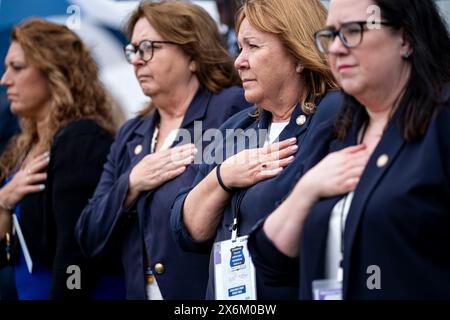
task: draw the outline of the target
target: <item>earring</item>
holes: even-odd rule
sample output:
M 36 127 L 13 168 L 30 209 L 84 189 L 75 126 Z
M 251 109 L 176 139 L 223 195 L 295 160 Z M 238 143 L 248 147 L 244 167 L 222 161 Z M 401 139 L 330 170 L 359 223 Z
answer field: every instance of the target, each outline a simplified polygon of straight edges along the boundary
M 406 60 L 410 57 L 412 53 L 410 52 L 405 52 L 402 56 L 404 60 Z
M 298 64 L 296 68 L 296 72 L 300 74 L 303 70 L 304 68 L 305 67 L 301 64 Z

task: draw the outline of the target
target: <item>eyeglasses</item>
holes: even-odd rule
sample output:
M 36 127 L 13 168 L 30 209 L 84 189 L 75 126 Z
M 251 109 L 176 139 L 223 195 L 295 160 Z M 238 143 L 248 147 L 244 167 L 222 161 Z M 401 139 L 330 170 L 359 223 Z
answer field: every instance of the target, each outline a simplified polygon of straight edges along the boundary
M 317 31 L 314 35 L 317 48 L 323 53 L 328 55 L 331 44 L 334 42 L 336 36 L 338 36 L 346 48 L 354 48 L 360 45 L 362 41 L 364 31 L 366 31 L 368 27 L 368 21 L 355 21 L 342 24 L 340 28 L 336 31 L 334 27 L 327 28 Z M 392 24 L 388 22 L 377 22 L 377 24 L 390 26 Z
M 131 43 L 125 46 L 124 49 L 125 56 L 128 62 L 131 64 L 133 63 L 133 60 L 136 54 L 139 53 L 139 58 L 145 62 L 150 61 L 153 57 L 155 48 L 160 48 L 159 44 L 178 44 L 171 41 L 160 41 L 142 40 L 137 46 Z

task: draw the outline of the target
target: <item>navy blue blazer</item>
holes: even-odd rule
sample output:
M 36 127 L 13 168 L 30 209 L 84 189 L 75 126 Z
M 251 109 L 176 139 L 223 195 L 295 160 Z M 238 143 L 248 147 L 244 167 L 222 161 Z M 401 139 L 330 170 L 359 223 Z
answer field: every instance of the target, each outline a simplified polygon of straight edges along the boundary
M 411 143 L 406 143 L 398 126 L 398 113 L 392 120 L 368 162 L 358 185 L 347 217 L 344 235 L 344 267 L 343 299 L 450 299 L 450 138 L 450 102 L 436 110 L 425 135 L 420 139 Z M 343 196 L 321 200 L 312 208 L 302 231 L 300 254 L 300 299 L 312 299 L 312 281 L 324 278 L 326 245 L 330 215 L 333 207 Z M 258 270 L 270 281 L 277 279 L 279 283 L 287 283 L 291 274 L 291 281 L 299 280 L 293 271 L 295 264 L 276 250 L 265 236 L 260 224 L 252 234 L 248 244 Z M 318 140 L 324 142 L 304 164 L 305 170 L 309 169 L 328 153 L 356 144 L 358 132 L 362 125 L 361 116 L 356 116 L 352 128 L 345 141 L 331 140 L 331 126 L 318 131 Z M 381 289 L 369 289 L 367 282 L 373 274 L 372 265 L 380 269 Z M 387 163 L 377 162 L 381 156 L 387 156 Z M 273 264 L 273 259 L 279 260 Z
M 202 165 L 198 167 L 192 167 L 191 170 L 198 169 L 199 171 L 192 186 L 185 190 L 181 191 L 174 203 L 171 219 L 171 225 L 173 233 L 177 241 L 185 250 L 210 254 L 214 242 L 231 239 L 231 228 L 233 220 L 233 210 L 239 201 L 238 236 L 249 234 L 256 222 L 271 213 L 281 202 L 298 179 L 298 167 L 296 163 L 300 162 L 309 153 L 310 143 L 309 138 L 319 124 L 328 119 L 334 117 L 341 104 L 341 95 L 338 91 L 327 94 L 318 104 L 317 111 L 314 115 L 305 115 L 298 105 L 292 115 L 289 123 L 279 136 L 280 141 L 296 136 L 299 150 L 295 156 L 295 161 L 283 170 L 278 176 L 261 182 L 251 187 L 233 192 L 231 199 L 225 209 L 215 238 L 201 242 L 192 239 L 183 222 L 182 216 L 184 202 L 190 190 L 194 187 L 215 168 L 216 163 L 209 165 Z M 255 139 L 245 139 L 246 133 L 253 129 L 267 129 L 271 119 L 271 113 L 262 110 L 259 119 L 249 115 L 255 112 L 254 106 L 237 114 L 222 126 L 221 130 L 241 128 L 244 132 L 237 139 L 236 145 L 245 144 L 247 148 L 254 148 L 264 146 L 265 136 L 259 136 Z M 281 287 L 267 285 L 257 276 L 257 293 L 258 299 L 289 299 L 297 297 L 298 293 L 297 285 Z M 212 258 L 210 260 L 209 279 L 206 299 L 214 299 L 215 295 L 214 286 L 214 271 Z M 297 124 L 297 119 L 302 116 L 306 117 L 306 122 Z M 227 155 L 223 149 L 223 155 Z M 252 145 L 253 141 L 257 145 Z
M 121 255 L 125 274 L 128 299 L 146 299 L 144 272 L 144 256 L 147 255 L 152 268 L 158 263 L 163 264 L 165 271 L 161 274 L 154 273 L 164 299 L 200 299 L 204 297 L 208 272 L 207 267 L 208 260 L 204 255 L 184 252 L 174 242 L 168 227 L 171 205 L 179 190 L 191 184 L 195 176 L 188 170 L 179 176 L 155 189 L 141 194 L 131 209 L 125 211 L 123 206 L 128 190 L 129 175 L 133 167 L 146 155 L 150 153 L 150 146 L 154 130 L 160 116 L 156 112 L 149 116 L 133 118 L 123 126 L 111 148 L 101 179 L 94 195 L 82 213 L 77 225 L 76 234 L 84 253 L 89 256 L 98 256 L 112 250 Z M 217 128 L 233 114 L 249 106 L 245 100 L 242 88 L 236 86 L 224 89 L 217 94 L 200 90 L 196 94 L 185 115 L 181 127 L 188 130 L 191 136 L 191 142 L 196 144 L 198 148 L 205 146 L 206 142 L 200 140 L 201 136 L 194 136 L 194 121 L 202 121 L 202 129 Z M 142 145 L 142 152 L 136 155 L 135 150 L 138 145 Z

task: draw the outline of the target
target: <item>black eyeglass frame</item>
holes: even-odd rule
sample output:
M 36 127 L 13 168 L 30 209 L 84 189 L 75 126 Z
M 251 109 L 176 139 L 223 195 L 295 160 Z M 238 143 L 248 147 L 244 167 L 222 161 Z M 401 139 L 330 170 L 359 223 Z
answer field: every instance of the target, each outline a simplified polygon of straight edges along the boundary
M 142 61 L 147 62 L 153 59 L 154 53 L 155 48 L 159 48 L 154 45 L 161 44 L 171 44 L 178 45 L 177 43 L 170 41 L 162 41 L 146 40 L 142 40 L 137 46 L 132 43 L 127 44 L 124 48 L 123 48 L 126 59 L 131 65 L 132 61 L 132 57 L 128 57 L 128 52 L 135 54 L 139 54 L 139 57 Z M 144 43 L 148 43 L 151 48 L 151 54 L 149 59 L 144 59 L 144 51 L 141 47 Z M 133 51 L 131 51 L 131 48 L 133 48 Z
M 320 40 L 320 35 L 324 32 L 329 32 L 332 36 L 332 43 L 335 39 L 337 35 L 344 46 L 349 49 L 358 47 L 362 43 L 364 34 L 364 32 L 368 29 L 364 28 L 370 24 L 366 21 L 349 21 L 341 25 L 339 29 L 333 30 L 335 28 L 329 27 L 316 31 L 314 34 L 315 43 L 320 52 L 327 54 L 329 53 L 329 49 L 325 50 L 322 46 Z M 358 43 L 354 45 L 349 45 L 342 32 L 342 29 L 349 26 L 355 24 L 359 25 L 361 29 L 360 32 L 360 39 Z M 393 26 L 393 24 L 389 22 L 385 21 L 375 22 L 374 24 L 384 25 L 389 26 Z

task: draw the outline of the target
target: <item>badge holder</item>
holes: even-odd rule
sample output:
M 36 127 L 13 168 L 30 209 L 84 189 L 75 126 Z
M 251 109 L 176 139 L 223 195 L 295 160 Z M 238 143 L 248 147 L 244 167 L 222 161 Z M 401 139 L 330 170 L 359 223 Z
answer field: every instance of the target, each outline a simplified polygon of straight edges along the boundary
M 342 267 L 339 267 L 337 279 L 330 279 L 316 280 L 312 282 L 313 298 L 315 300 L 342 300 L 342 289 L 343 271 Z
M 214 272 L 216 300 L 256 300 L 256 282 L 255 269 L 247 247 L 248 236 L 237 237 L 237 218 L 233 220 L 232 239 L 214 243 Z

